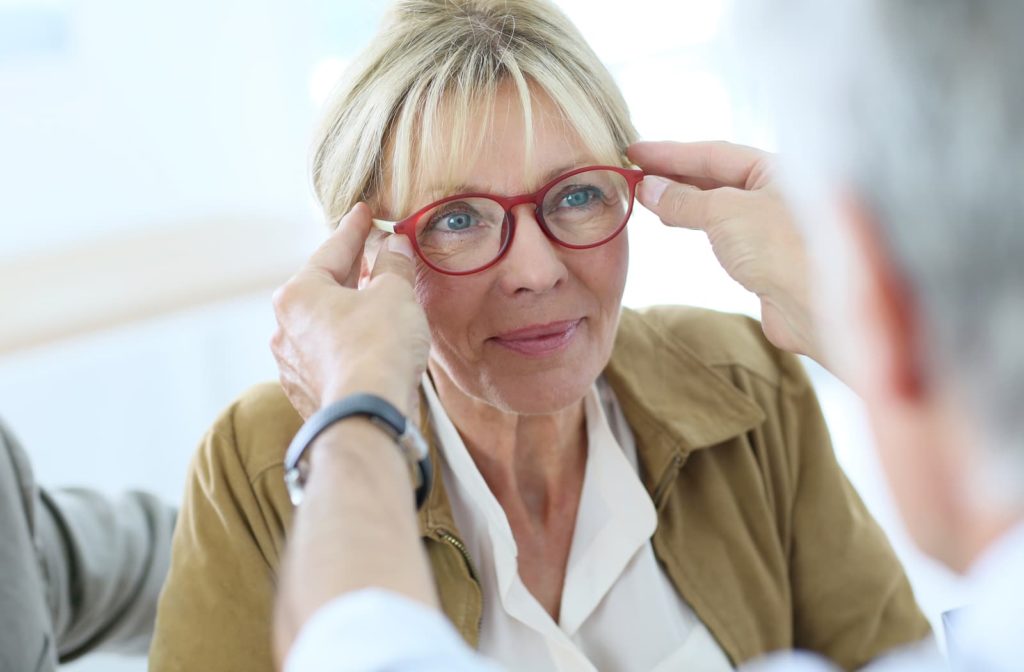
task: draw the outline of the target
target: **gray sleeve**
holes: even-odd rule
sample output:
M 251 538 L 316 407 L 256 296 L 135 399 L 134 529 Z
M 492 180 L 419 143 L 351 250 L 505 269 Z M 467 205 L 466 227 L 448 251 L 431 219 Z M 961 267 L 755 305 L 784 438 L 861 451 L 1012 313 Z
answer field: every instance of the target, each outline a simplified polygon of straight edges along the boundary
M 0 425 L 0 557 L 0 672 L 54 669 L 58 657 L 62 663 L 96 650 L 146 654 L 153 632 L 159 594 L 168 570 L 176 510 L 148 493 L 132 492 L 115 500 L 87 489 L 70 488 L 45 491 L 35 485 L 27 456 L 7 430 Z
M 57 665 L 56 649 L 50 613 L 46 598 L 47 588 L 39 557 L 35 534 L 35 517 L 38 494 L 26 456 L 13 438 L 0 423 L 0 672 L 53 672 Z
M 50 605 L 60 659 L 63 663 L 95 650 L 142 654 L 147 652 L 153 631 L 159 594 L 168 570 L 172 533 L 177 512 L 152 495 L 135 491 L 115 500 L 85 489 L 69 488 L 40 493 L 38 521 L 46 571 L 50 585 Z

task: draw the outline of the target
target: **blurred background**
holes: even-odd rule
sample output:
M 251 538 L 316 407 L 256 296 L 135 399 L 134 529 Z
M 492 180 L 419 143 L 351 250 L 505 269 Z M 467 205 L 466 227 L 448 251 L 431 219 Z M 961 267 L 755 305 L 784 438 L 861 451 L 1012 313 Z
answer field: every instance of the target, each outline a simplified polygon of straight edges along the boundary
M 219 412 L 248 386 L 277 377 L 267 345 L 274 326 L 269 294 L 295 270 L 326 232 L 312 197 L 307 170 L 309 139 L 321 105 L 346 63 L 369 42 L 387 3 L 346 0 L 88 0 L 0 0 L 0 414 L 31 453 L 39 481 L 47 486 L 86 485 L 112 493 L 141 487 L 179 502 L 190 455 Z M 558 1 L 617 77 L 644 139 L 725 139 L 772 149 L 771 123 L 742 94 L 726 42 L 728 0 L 634 0 L 630 2 Z M 624 302 L 632 307 L 681 302 L 758 316 L 758 303 L 719 269 L 702 234 L 668 229 L 641 208 L 630 223 L 632 264 Z M 856 397 L 820 369 L 809 363 L 841 462 L 905 562 L 919 599 L 934 624 L 942 611 L 962 604 L 962 586 L 912 548 L 898 522 Z M 65 667 L 76 672 L 139 672 L 145 660 L 98 655 Z

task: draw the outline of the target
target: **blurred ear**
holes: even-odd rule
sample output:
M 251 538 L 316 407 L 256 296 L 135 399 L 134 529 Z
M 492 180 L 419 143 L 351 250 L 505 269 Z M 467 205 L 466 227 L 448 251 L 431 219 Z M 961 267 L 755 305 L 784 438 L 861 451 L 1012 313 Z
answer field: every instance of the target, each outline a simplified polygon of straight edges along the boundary
M 853 274 L 850 311 L 852 336 L 857 342 L 854 347 L 860 354 L 859 371 L 852 374 L 865 389 L 859 390 L 865 397 L 872 394 L 877 402 L 886 399 L 903 404 L 923 401 L 927 394 L 921 335 L 922 325 L 912 289 L 891 256 L 881 225 L 873 215 L 856 200 L 847 197 L 841 206 L 840 226 L 847 227 L 844 238 L 851 246 L 849 271 Z
M 361 290 L 370 280 L 374 262 L 388 235 L 377 229 L 372 229 L 370 232 L 365 244 L 361 261 L 357 287 Z

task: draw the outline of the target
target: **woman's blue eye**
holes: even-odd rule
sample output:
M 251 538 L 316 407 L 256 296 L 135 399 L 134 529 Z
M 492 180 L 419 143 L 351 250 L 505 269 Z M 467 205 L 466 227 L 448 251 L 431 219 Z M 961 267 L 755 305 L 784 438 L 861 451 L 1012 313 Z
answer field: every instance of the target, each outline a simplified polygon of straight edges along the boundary
M 471 212 L 463 211 L 450 211 L 450 212 L 438 214 L 430 221 L 430 228 L 443 233 L 462 232 L 472 228 L 477 224 L 477 216 Z
M 592 187 L 581 189 L 565 195 L 562 200 L 563 204 L 568 207 L 575 208 L 587 205 L 600 198 L 600 192 L 596 189 Z
M 471 215 L 464 213 L 458 213 L 449 215 L 444 218 L 444 225 L 450 230 L 457 231 L 466 229 L 472 226 L 473 221 Z

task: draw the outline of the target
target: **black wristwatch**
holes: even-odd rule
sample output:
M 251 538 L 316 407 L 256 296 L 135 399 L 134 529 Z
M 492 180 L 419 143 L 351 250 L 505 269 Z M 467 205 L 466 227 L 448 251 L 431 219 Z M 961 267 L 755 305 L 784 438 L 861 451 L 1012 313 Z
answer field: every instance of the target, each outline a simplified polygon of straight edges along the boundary
M 350 417 L 364 417 L 391 437 L 402 452 L 415 474 L 416 500 L 417 510 L 422 506 L 430 490 L 433 474 L 427 444 L 414 424 L 385 399 L 371 394 L 355 394 L 335 402 L 319 410 L 304 423 L 291 442 L 284 461 L 286 486 L 293 505 L 297 506 L 301 503 L 309 472 L 308 460 L 303 459 L 314 440 L 324 431 L 335 423 Z

